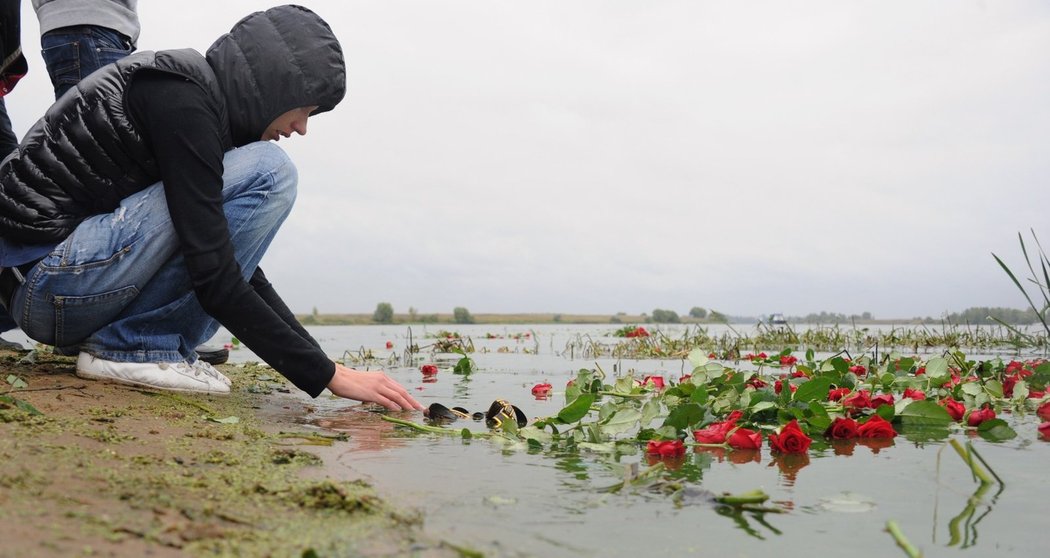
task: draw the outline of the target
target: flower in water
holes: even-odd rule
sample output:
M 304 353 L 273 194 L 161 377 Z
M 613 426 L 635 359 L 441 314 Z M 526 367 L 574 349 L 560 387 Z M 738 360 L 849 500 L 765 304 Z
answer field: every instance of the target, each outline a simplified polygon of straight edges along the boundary
M 965 407 L 962 403 L 957 401 L 950 397 L 948 397 L 940 401 L 940 405 L 944 406 L 951 418 L 956 421 L 961 421 L 965 413 Z
M 633 330 L 629 331 L 625 334 L 625 337 L 632 338 L 645 337 L 649 337 L 650 333 L 642 326 L 639 326 Z
M 849 372 L 851 372 L 858 376 L 865 376 L 867 372 L 866 366 L 859 365 L 855 365 L 848 368 Z
M 648 375 L 643 378 L 642 383 L 643 385 L 647 385 L 652 384 L 653 387 L 657 389 L 661 389 L 665 388 L 665 383 L 663 375 Z
M 828 397 L 828 401 L 840 401 L 843 397 L 847 395 L 851 392 L 850 388 L 843 387 L 841 388 L 834 388 L 829 390 Z
M 883 405 L 890 405 L 892 406 L 894 402 L 894 398 L 892 394 L 882 394 L 871 398 L 871 408 L 877 408 Z
M 552 385 L 549 383 L 539 383 L 532 387 L 531 391 L 532 395 L 539 399 L 546 399 L 549 395 L 552 389 Z
M 437 366 L 433 364 L 425 364 L 420 367 L 421 373 L 425 376 L 429 376 L 436 375 L 439 370 Z
M 779 360 L 782 367 L 788 367 L 792 366 L 796 364 L 798 360 L 796 356 L 790 355 L 782 355 Z
M 1042 419 L 1050 421 L 1050 400 L 1049 402 L 1044 403 L 1037 409 L 1036 414 Z
M 1050 422 L 1044 422 L 1038 426 L 1038 431 L 1041 437 L 1045 440 L 1050 440 Z
M 970 412 L 967 418 L 967 424 L 970 426 L 975 427 L 988 420 L 996 418 L 996 414 L 994 410 L 987 406 L 980 409 L 975 409 Z
M 782 428 L 779 433 L 770 435 L 769 440 L 771 449 L 783 453 L 803 453 L 807 452 L 812 441 L 799 427 L 797 419 L 793 419 Z
M 892 424 L 887 421 L 878 415 L 873 415 L 870 419 L 858 428 L 858 434 L 860 438 L 894 438 L 897 434 L 893 428 Z
M 825 432 L 825 436 L 834 439 L 853 439 L 859 437 L 859 427 L 857 423 L 854 419 L 847 417 L 839 417 L 834 420 Z
M 761 448 L 762 443 L 762 439 L 760 434 L 752 430 L 744 428 L 737 428 L 728 437 L 727 442 L 730 447 L 735 449 L 756 450 Z
M 683 442 L 676 439 L 674 440 L 649 440 L 647 446 L 647 453 L 653 455 L 658 455 L 662 457 L 675 457 L 684 455 L 685 449 Z
M 725 421 L 713 423 L 702 429 L 694 431 L 694 438 L 697 443 L 708 444 L 722 444 L 726 442 L 729 434 L 736 426 L 736 422 L 744 415 L 740 410 L 735 410 L 730 413 Z
M 912 388 L 905 388 L 903 395 L 904 398 L 909 398 L 915 400 L 925 400 L 926 396 L 924 392 L 920 390 Z
M 869 390 L 858 390 L 858 391 L 842 399 L 842 403 L 844 407 L 855 411 L 863 409 L 872 408 L 872 403 Z
M 392 341 L 387 341 L 385 345 L 386 347 L 386 349 L 391 349 L 395 346 L 394 345 Z

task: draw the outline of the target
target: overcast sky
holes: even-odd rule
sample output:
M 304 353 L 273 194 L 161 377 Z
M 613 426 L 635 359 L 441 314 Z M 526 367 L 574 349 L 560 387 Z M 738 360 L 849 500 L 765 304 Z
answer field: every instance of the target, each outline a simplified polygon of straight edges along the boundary
M 1023 299 L 989 254 L 995 252 L 1021 271 L 1017 232 L 1032 229 L 1050 244 L 1050 3 L 1042 1 L 909 0 L 852 2 L 638 1 L 302 1 L 332 25 L 348 56 L 349 96 L 337 109 L 311 120 L 308 136 L 280 141 L 300 167 L 298 204 L 262 264 L 294 312 L 371 312 L 383 300 L 399 311 L 449 312 L 457 305 L 484 312 L 640 313 L 663 307 L 684 314 L 695 305 L 735 315 L 873 312 L 876 317 L 935 316 L 973 306 L 1024 307 Z M 142 1 L 140 51 L 192 47 L 202 52 L 243 15 L 275 5 L 264 1 Z M 23 41 L 31 72 L 6 99 L 18 134 L 24 133 L 53 100 L 29 2 L 24 2 Z

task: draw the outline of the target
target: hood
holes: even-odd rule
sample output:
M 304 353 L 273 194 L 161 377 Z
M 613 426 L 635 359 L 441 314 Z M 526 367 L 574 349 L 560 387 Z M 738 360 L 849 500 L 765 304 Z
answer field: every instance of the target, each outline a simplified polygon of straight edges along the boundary
M 326 22 L 308 8 L 292 5 L 285 5 L 254 13 L 240 20 L 229 32 L 218 39 L 207 51 L 206 58 L 216 75 L 224 94 L 230 119 L 232 139 L 236 146 L 258 141 L 268 125 L 279 116 L 292 109 L 307 106 L 319 106 L 314 115 L 331 110 L 345 96 L 346 82 L 345 64 L 340 43 Z

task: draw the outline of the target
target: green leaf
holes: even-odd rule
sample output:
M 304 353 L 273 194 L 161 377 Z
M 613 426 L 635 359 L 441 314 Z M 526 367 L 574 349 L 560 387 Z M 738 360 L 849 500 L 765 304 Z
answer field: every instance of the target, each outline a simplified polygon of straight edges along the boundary
M 29 386 L 24 380 L 17 376 L 12 374 L 9 374 L 6 379 L 7 383 L 11 385 L 13 389 L 23 389 Z
M 920 401 L 915 401 L 903 409 L 900 414 L 903 426 L 945 426 L 953 422 L 953 420 L 944 407 L 932 401 L 922 400 Z
M 990 441 L 1003 441 L 1015 438 L 1017 434 L 1004 420 L 996 418 L 981 423 L 977 428 L 978 434 L 983 438 Z
M 453 374 L 467 375 L 471 374 L 475 368 L 474 362 L 461 351 L 456 351 L 465 355 L 459 359 L 453 370 Z
M 697 386 L 690 396 L 690 401 L 702 405 L 706 404 L 708 397 L 708 389 L 704 386 Z
M 928 360 L 925 367 L 927 376 L 932 380 L 937 380 L 942 381 L 949 377 L 949 370 L 948 361 L 942 357 L 935 357 Z
M 568 424 L 577 422 L 587 415 L 596 397 L 596 394 L 585 393 L 580 395 L 571 403 L 558 412 L 557 418 L 564 423 Z
M 43 414 L 32 405 L 27 402 L 5 395 L 0 395 L 0 403 L 10 405 L 31 415 L 41 415 Z
M 701 421 L 704 416 L 704 409 L 700 405 L 693 403 L 686 403 L 672 409 L 664 423 L 664 426 L 669 426 L 673 427 L 677 430 L 683 430 Z
M 658 399 L 651 399 L 643 405 L 640 422 L 643 428 L 648 427 L 652 420 L 659 416 L 661 410 L 661 406 Z
M 635 409 L 629 408 L 618 411 L 606 422 L 602 424 L 603 431 L 608 435 L 615 435 L 636 427 L 642 416 L 641 412 Z
M 972 396 L 976 396 L 981 393 L 982 393 L 983 389 L 979 383 L 975 382 L 969 382 L 961 385 L 960 389 L 965 393 Z
M 770 401 L 761 401 L 749 407 L 752 414 L 756 414 L 761 412 L 772 408 L 776 408 L 776 404 Z
M 530 441 L 535 441 L 544 444 L 550 443 L 553 439 L 553 435 L 534 426 L 531 425 L 521 428 L 518 432 L 520 436 Z M 470 430 L 463 429 L 468 432 Z
M 984 383 L 985 390 L 992 396 L 998 398 L 1003 398 L 1003 387 L 1001 383 L 997 380 L 990 380 Z
M 690 351 L 688 355 L 688 361 L 692 364 L 694 368 L 702 366 L 708 363 L 709 361 L 706 353 L 698 347 Z
M 800 384 L 793 397 L 794 401 L 809 402 L 815 401 L 820 402 L 827 400 L 829 391 L 833 383 L 830 378 L 822 377 L 817 377 Z

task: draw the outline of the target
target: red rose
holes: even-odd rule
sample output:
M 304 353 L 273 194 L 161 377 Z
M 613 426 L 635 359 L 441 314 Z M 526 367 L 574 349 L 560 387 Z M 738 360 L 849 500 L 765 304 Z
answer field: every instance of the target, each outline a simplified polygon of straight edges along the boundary
M 653 387 L 657 389 L 663 389 L 665 386 L 664 379 L 662 375 L 648 375 L 643 378 L 642 384 L 645 385 L 652 383 Z
M 945 407 L 952 419 L 956 421 L 961 421 L 966 410 L 963 404 L 949 397 L 940 401 L 940 404 Z
M 893 405 L 894 401 L 894 398 L 892 394 L 882 394 L 871 398 L 871 407 L 876 408 L 882 405 Z
M 1028 398 L 1035 399 L 1040 399 L 1046 395 L 1046 390 L 1031 390 L 1030 388 Z
M 544 398 L 548 396 L 552 388 L 552 385 L 548 383 L 539 383 L 532 387 L 531 393 L 538 398 Z
M 797 357 L 790 355 L 784 355 L 780 357 L 780 364 L 785 367 L 792 366 L 798 361 Z
M 697 443 L 708 444 L 723 444 L 726 440 L 728 432 L 735 427 L 735 420 L 731 420 L 712 424 L 702 429 L 694 431 L 694 438 Z
M 858 428 L 858 434 L 860 438 L 894 438 L 897 434 L 891 424 L 878 415 L 873 415 L 870 419 Z
M 924 375 L 926 370 L 925 369 L 924 365 L 923 367 L 919 367 L 915 372 L 916 377 L 917 376 Z
M 423 375 L 436 375 L 438 372 L 438 366 L 431 364 L 423 364 L 420 369 Z
M 994 419 L 996 415 L 995 411 L 988 407 L 971 410 L 967 418 L 967 424 L 970 426 L 975 427 L 988 420 Z
M 909 398 L 915 400 L 925 400 L 926 397 L 924 392 L 920 390 L 912 388 L 906 388 L 903 393 L 903 398 Z
M 1037 409 L 1036 414 L 1041 418 L 1045 420 L 1050 420 L 1050 401 L 1044 403 Z
M 828 401 L 840 401 L 843 397 L 847 395 L 851 392 L 850 388 L 841 387 L 843 388 L 834 388 L 829 390 L 828 397 Z
M 728 433 L 736 427 L 736 423 L 744 414 L 739 410 L 735 410 L 730 413 L 725 421 L 710 424 L 706 428 L 694 431 L 694 438 L 697 443 L 708 444 L 722 444 L 726 442 Z
M 387 341 L 386 344 L 385 343 L 387 349 L 392 349 L 394 345 L 392 341 Z
M 753 387 L 756 389 L 760 389 L 765 387 L 769 384 L 763 380 L 756 375 L 749 379 L 746 383 L 746 385 Z
M 709 359 L 715 359 L 717 358 L 716 353 L 712 352 L 711 352 L 707 355 Z
M 1040 435 L 1046 440 L 1050 440 L 1050 422 L 1044 422 L 1038 426 L 1038 431 Z
M 736 449 L 747 449 L 756 450 L 761 448 L 762 442 L 761 435 L 755 431 L 743 428 L 738 428 L 730 434 L 727 441 L 730 447 Z
M 834 439 L 851 439 L 859 437 L 857 422 L 853 418 L 836 418 L 825 432 L 825 436 Z
M 867 370 L 864 366 L 860 365 L 855 365 L 848 368 L 849 372 L 851 372 L 858 376 L 863 376 L 867 374 Z
M 870 408 L 872 407 L 872 402 L 870 396 L 870 392 L 867 390 L 858 390 L 858 391 L 842 399 L 842 403 L 844 407 L 856 410 Z
M 769 440 L 771 449 L 783 453 L 804 453 L 808 451 L 812 440 L 800 429 L 797 419 L 794 419 L 782 428 L 779 433 L 770 435 Z
M 677 440 L 663 440 L 665 441 L 652 440 L 648 441 L 647 448 L 647 453 L 657 455 L 664 457 L 674 457 L 684 455 L 685 449 L 683 441 Z

